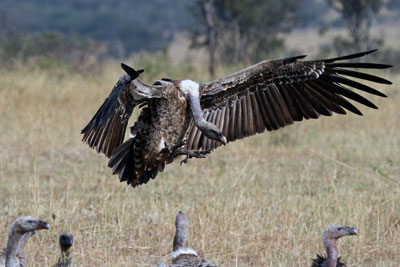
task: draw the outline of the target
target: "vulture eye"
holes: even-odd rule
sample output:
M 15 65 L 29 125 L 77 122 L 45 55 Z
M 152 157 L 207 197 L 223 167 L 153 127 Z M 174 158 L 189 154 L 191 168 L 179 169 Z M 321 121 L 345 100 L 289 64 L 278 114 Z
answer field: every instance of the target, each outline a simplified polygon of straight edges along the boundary
M 152 84 L 158 86 L 161 85 L 163 85 L 158 81 L 157 80 L 155 83 Z
M 339 227 L 338 230 L 339 231 L 343 230 L 343 228 Z
M 28 220 L 28 223 L 34 223 L 34 221 L 32 220 Z

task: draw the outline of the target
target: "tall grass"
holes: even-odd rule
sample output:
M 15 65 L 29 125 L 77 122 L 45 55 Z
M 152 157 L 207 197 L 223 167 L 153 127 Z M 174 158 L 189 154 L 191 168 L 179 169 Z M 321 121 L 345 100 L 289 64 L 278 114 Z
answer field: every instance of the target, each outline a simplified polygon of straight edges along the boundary
M 106 165 L 107 159 L 81 143 L 80 131 L 98 108 L 122 72 L 116 62 L 109 62 L 105 67 L 88 72 L 77 73 L 63 69 L 44 70 L 25 68 L 0 72 L 0 230 L 0 243 L 5 246 L 9 224 L 18 216 L 28 214 L 48 221 L 51 227 L 50 231 L 41 231 L 27 243 L 26 254 L 28 266 L 51 266 L 58 257 L 58 237 L 61 232 L 68 231 L 74 234 L 74 260 L 77 266 L 153 266 L 160 261 L 168 262 L 172 247 L 175 214 L 180 210 L 187 213 L 190 221 L 189 244 L 203 256 L 221 266 L 307 266 L 316 253 L 324 253 L 320 235 L 325 227 L 333 222 L 355 227 L 361 234 L 340 240 L 340 254 L 350 266 L 400 266 L 400 130 L 398 77 L 389 77 L 396 85 L 379 88 L 388 95 L 387 99 L 368 96 L 381 108 L 377 111 L 363 108 L 364 117 L 349 115 L 298 123 L 276 132 L 266 133 L 230 144 L 202 160 L 192 160 L 181 168 L 178 162 L 168 165 L 163 173 L 145 185 L 134 189 L 119 182 Z M 146 81 L 166 77 L 208 80 L 204 70 L 197 68 L 178 69 L 171 67 L 165 72 L 154 70 L 143 74 Z

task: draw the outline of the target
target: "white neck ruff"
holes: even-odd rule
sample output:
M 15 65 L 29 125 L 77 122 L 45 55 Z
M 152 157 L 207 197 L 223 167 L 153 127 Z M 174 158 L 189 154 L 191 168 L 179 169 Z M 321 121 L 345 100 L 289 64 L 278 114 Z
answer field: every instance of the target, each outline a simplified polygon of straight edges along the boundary
M 172 259 L 174 259 L 181 255 L 183 255 L 188 254 L 193 255 L 198 257 L 197 252 L 194 250 L 190 248 L 184 248 L 173 252 L 171 256 L 172 256 Z

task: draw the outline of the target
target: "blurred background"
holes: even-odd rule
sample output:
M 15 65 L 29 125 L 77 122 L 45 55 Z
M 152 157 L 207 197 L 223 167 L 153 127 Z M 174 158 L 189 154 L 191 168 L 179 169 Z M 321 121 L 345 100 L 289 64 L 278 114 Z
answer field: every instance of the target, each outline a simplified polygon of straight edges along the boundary
M 246 65 L 266 59 L 297 54 L 307 54 L 315 57 L 338 53 L 342 54 L 367 49 L 380 48 L 379 60 L 391 64 L 400 61 L 400 32 L 398 28 L 400 20 L 400 2 L 396 0 L 268 0 L 261 1 L 247 0 L 142 0 L 133 1 L 125 0 L 112 1 L 106 0 L 71 1 L 53 0 L 0 0 L 0 60 L 3 67 L 23 63 L 33 64 L 40 67 L 50 67 L 56 62 L 79 68 L 96 66 L 108 59 L 130 58 L 140 55 L 140 59 L 147 55 L 146 67 L 151 67 L 149 54 L 158 61 L 167 59 L 170 64 L 200 64 L 207 67 L 211 76 L 215 76 L 215 69 L 222 65 L 242 64 Z M 136 58 L 135 63 L 141 62 Z
M 316 253 L 325 253 L 320 237 L 328 224 L 339 223 L 356 228 L 361 235 L 339 241 L 340 255 L 349 266 L 400 267 L 400 98 L 398 66 L 400 59 L 400 0 L 84 0 L 0 0 L 0 249 L 6 246 L 9 225 L 20 215 L 31 215 L 49 222 L 51 231 L 39 231 L 28 243 L 24 250 L 28 266 L 52 266 L 59 257 L 58 237 L 61 232 L 68 231 L 74 234 L 73 256 L 76 266 L 154 266 L 161 261 L 169 263 L 175 229 L 175 215 L 180 209 L 188 215 L 190 224 L 188 245 L 219 266 L 309 266 Z M 82 143 L 80 132 L 103 102 L 118 79 L 125 72 L 118 66 L 123 62 L 137 69 L 146 69 L 140 78 L 149 83 L 162 77 L 205 81 L 228 74 L 264 59 L 306 54 L 312 59 L 341 55 L 376 48 L 380 50 L 361 59 L 362 62 L 377 62 L 396 65 L 390 70 L 362 70 L 392 81 L 393 86 L 366 83 L 385 94 L 387 98 L 363 94 L 380 108 L 375 110 L 357 105 L 364 117 L 351 114 L 311 120 L 235 142 L 215 151 L 207 159 L 193 160 L 182 167 L 177 160 L 146 185 L 134 189 L 119 181 L 107 165 L 107 158 Z M 133 124 L 139 112 L 136 108 L 129 124 Z

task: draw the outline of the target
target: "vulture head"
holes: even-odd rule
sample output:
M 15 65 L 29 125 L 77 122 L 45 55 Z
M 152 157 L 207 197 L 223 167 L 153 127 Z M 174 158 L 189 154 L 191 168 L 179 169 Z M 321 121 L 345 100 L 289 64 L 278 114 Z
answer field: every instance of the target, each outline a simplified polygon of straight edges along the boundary
M 31 231 L 45 229 L 49 230 L 49 224 L 46 222 L 42 221 L 30 216 L 24 216 L 20 217 L 14 221 L 10 228 L 17 232 L 24 233 L 30 232 Z
M 324 232 L 323 235 L 323 240 L 336 240 L 344 236 L 351 235 L 356 235 L 358 234 L 356 230 L 355 229 L 351 227 L 346 227 L 341 225 L 335 224 L 331 224 L 333 225 L 328 226 Z
M 63 233 L 60 235 L 59 242 L 60 246 L 62 251 L 65 251 L 69 249 L 73 244 L 73 238 L 72 234 L 68 233 Z

